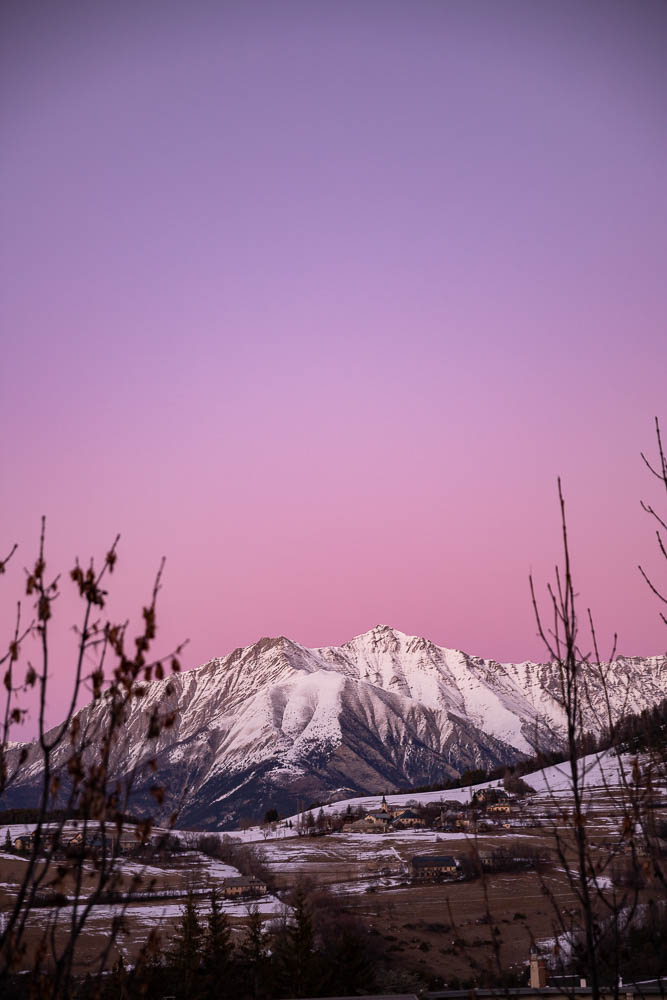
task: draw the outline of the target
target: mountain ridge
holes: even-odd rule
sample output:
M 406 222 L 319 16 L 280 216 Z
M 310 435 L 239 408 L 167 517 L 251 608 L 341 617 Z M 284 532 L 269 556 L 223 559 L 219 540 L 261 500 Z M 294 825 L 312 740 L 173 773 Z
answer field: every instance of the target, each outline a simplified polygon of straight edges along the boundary
M 380 624 L 339 646 L 307 647 L 285 636 L 268 637 L 168 679 L 144 683 L 145 695 L 131 704 L 125 725 L 123 745 L 114 749 L 111 772 L 118 777 L 138 769 L 133 810 L 155 813 L 148 762 L 156 759 L 158 780 L 167 790 L 159 819 L 181 808 L 180 822 L 218 828 L 232 827 L 243 816 L 257 818 L 269 806 L 293 813 L 299 803 L 322 799 L 341 786 L 365 794 L 398 785 L 423 784 L 455 777 L 467 767 L 493 767 L 532 754 L 537 746 L 553 750 L 562 744 L 565 719 L 559 700 L 557 666 L 547 663 L 503 663 L 470 655 Z M 619 658 L 603 668 L 614 716 L 648 707 L 667 695 L 667 657 Z M 12 805 L 27 805 L 39 782 L 39 759 L 35 745 L 28 745 L 29 757 L 6 801 Z M 592 668 L 586 676 L 589 695 L 583 709 L 584 727 L 596 733 L 603 726 L 594 709 L 601 694 L 601 679 Z M 175 713 L 174 725 L 150 743 L 146 740 L 147 721 L 153 709 Z M 83 724 L 104 725 L 104 699 L 78 712 Z M 55 763 L 65 769 L 65 755 Z

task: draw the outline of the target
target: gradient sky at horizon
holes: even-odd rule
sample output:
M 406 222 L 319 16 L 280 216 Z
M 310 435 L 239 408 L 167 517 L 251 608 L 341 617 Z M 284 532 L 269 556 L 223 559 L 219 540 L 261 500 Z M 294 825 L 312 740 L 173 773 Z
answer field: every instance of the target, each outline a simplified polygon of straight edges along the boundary
M 2 547 L 18 540 L 22 549 L 3 583 L 3 626 L 36 543 L 41 513 L 48 516 L 50 565 L 65 570 L 122 534 L 113 608 L 123 615 L 145 599 L 161 555 L 168 558 L 159 615 L 163 649 L 189 635 L 188 667 L 266 635 L 285 634 L 308 645 L 338 644 L 382 621 L 471 653 L 510 661 L 544 656 L 529 606 L 528 573 L 545 582 L 560 551 L 556 477 L 561 475 L 567 499 L 577 588 L 595 613 L 605 649 L 617 629 L 621 653 L 644 655 L 666 650 L 666 632 L 636 564 L 666 579 L 640 499 L 661 501 L 638 452 L 654 453 L 654 414 L 665 425 L 667 164 L 667 10 L 661 2 L 294 3 L 52 3 L 9 0 L 0 13 L 0 87 L 5 140 L 1 148 L 0 247 L 2 274 Z M 64 706 L 69 664 L 60 639 L 51 720 Z M 62 618 L 70 620 L 69 581 L 63 580 Z

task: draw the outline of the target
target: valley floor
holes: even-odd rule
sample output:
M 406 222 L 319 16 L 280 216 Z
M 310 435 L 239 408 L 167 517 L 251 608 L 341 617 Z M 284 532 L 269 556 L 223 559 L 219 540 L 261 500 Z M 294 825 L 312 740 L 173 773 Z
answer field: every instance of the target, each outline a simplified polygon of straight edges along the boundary
M 271 891 L 254 900 L 224 898 L 222 906 L 230 919 L 234 937 L 239 941 L 252 904 L 266 921 L 280 919 L 288 912 L 286 902 L 296 884 L 307 883 L 311 894 L 330 893 L 375 936 L 389 964 L 415 975 L 424 983 L 447 984 L 472 981 L 496 969 L 519 973 L 525 967 L 531 947 L 542 942 L 549 952 L 559 932 L 558 919 L 575 918 L 576 906 L 566 870 L 576 864 L 569 845 L 560 859 L 554 849 L 555 837 L 568 835 L 571 804 L 565 769 L 561 766 L 526 778 L 537 792 L 523 801 L 521 828 L 474 836 L 467 833 L 415 829 L 383 833 L 339 833 L 314 837 L 296 835 L 296 817 L 273 826 L 209 835 L 209 845 L 217 839 L 229 853 L 240 847 L 264 872 Z M 225 861 L 199 851 L 201 833 L 178 832 L 184 850 L 168 856 L 158 855 L 145 860 L 122 858 L 123 887 L 152 894 L 149 899 L 121 904 L 104 903 L 94 907 L 77 953 L 77 969 L 84 971 L 103 946 L 113 919 L 123 913 L 123 926 L 109 960 L 110 966 L 121 955 L 131 965 L 155 928 L 167 944 L 181 915 L 186 891 L 194 891 L 202 916 L 208 911 L 208 891 L 241 874 L 225 854 Z M 464 864 L 473 856 L 487 855 L 500 847 L 520 856 L 528 846 L 545 860 L 538 869 L 497 872 L 466 880 L 457 877 L 437 884 L 413 882 L 410 863 L 414 855 L 451 855 Z M 623 820 L 623 802 L 616 758 L 592 761 L 588 769 L 587 828 L 592 852 L 603 856 Z M 0 852 L 0 915 L 12 906 L 27 861 L 18 855 Z M 408 801 L 469 800 L 471 789 L 386 797 L 389 804 L 403 805 Z M 53 910 L 36 908 L 30 913 L 28 943 L 35 940 Z M 328 806 L 325 812 L 346 811 L 348 804 L 378 807 L 378 796 Z M 654 817 L 663 823 L 666 817 L 664 790 Z M 613 890 L 608 874 L 601 874 L 597 884 L 602 891 Z M 60 909 L 61 926 L 71 917 L 71 906 Z M 9 829 L 12 839 L 25 830 L 16 826 Z M 641 898 L 650 898 L 651 885 L 642 890 Z M 0 829 L 0 842 L 4 842 L 5 828 Z

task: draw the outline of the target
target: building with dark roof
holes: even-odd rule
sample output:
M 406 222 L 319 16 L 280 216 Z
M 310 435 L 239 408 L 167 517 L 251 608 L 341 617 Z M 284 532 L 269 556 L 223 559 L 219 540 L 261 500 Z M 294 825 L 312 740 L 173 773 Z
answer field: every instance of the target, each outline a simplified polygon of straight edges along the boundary
M 412 875 L 415 880 L 421 880 L 426 881 L 439 879 L 457 874 L 458 870 L 458 865 L 456 860 L 453 856 L 445 855 L 422 855 L 411 858 Z

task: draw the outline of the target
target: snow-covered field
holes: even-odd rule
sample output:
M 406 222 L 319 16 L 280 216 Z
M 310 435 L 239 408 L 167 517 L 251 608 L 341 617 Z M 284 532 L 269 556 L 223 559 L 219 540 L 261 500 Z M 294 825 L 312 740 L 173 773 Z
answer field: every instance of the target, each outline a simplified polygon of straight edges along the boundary
M 100 905 L 95 907 L 90 918 L 96 923 L 109 925 L 114 916 L 124 913 L 127 920 L 136 921 L 142 924 L 153 926 L 164 922 L 178 920 L 183 910 L 183 901 L 174 901 L 170 902 L 155 902 L 126 904 Z M 283 912 L 284 906 L 275 896 L 268 894 L 252 901 L 226 900 L 221 901 L 221 909 L 229 916 L 246 917 L 250 907 L 255 908 L 263 915 L 275 915 Z M 205 897 L 197 900 L 197 908 L 200 915 L 205 917 L 210 911 L 210 903 Z M 46 917 L 50 911 L 36 909 L 31 912 L 31 919 L 38 923 Z M 66 918 L 72 907 L 63 907 L 60 912 Z
M 585 791 L 591 793 L 619 790 L 627 783 L 632 783 L 633 762 L 634 758 L 628 754 L 619 756 L 608 751 L 603 753 L 589 755 L 579 760 L 578 764 Z M 572 778 L 569 767 L 567 763 L 546 768 L 526 776 L 525 780 L 539 793 L 566 795 L 571 791 Z M 640 757 L 639 762 L 641 767 L 644 759 Z
M 18 824 L 0 825 L 0 848 L 4 845 L 7 829 L 12 841 L 17 837 L 31 834 L 36 828 L 37 823 L 20 823 Z M 62 837 L 65 841 L 81 831 L 84 823 L 74 820 L 67 820 L 62 827 Z M 166 836 L 170 834 L 169 830 L 154 826 L 152 833 L 154 838 Z M 98 829 L 99 825 L 97 821 L 90 820 L 85 824 L 89 835 Z M 45 823 L 42 828 L 45 835 L 51 830 L 59 829 L 60 824 Z M 129 834 L 134 828 L 131 824 L 125 824 L 123 834 Z
M 164 861 L 145 864 L 138 860 L 119 858 L 118 869 L 127 879 L 126 885 L 130 890 L 138 888 L 132 885 L 132 880 L 141 879 L 140 891 L 157 893 L 168 897 L 114 904 L 105 903 L 94 906 L 87 921 L 88 934 L 105 934 L 114 918 L 123 913 L 127 934 L 118 941 L 126 949 L 132 943 L 143 941 L 151 928 L 162 927 L 167 933 L 182 914 L 185 890 L 192 888 L 196 898 L 196 904 L 201 917 L 205 918 L 210 910 L 210 892 L 213 887 L 221 887 L 225 878 L 237 877 L 241 874 L 235 867 L 197 852 L 189 852 Z M 231 918 L 246 918 L 250 905 L 266 918 L 282 914 L 284 906 L 275 895 L 266 894 L 258 899 L 220 899 L 221 909 Z M 0 885 L 0 893 L 9 905 L 17 892 L 20 875 L 15 863 L 24 859 L 14 855 L 1 854 L 2 862 L 9 862 L 5 877 Z M 38 926 L 54 915 L 50 908 L 35 908 L 30 914 L 29 925 Z M 60 909 L 59 919 L 66 920 L 73 907 L 65 906 Z M 168 898 L 170 893 L 179 893 L 179 898 Z M 16 880 L 11 882 L 7 877 L 12 872 Z

